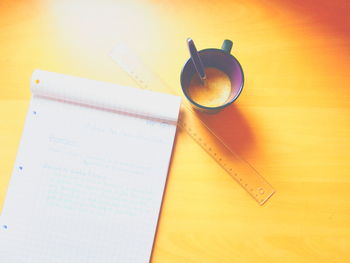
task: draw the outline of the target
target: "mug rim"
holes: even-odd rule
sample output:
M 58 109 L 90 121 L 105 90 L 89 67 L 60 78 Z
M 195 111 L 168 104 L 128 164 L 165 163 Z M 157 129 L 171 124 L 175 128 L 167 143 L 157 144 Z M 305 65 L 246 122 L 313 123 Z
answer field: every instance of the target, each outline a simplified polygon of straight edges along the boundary
M 227 56 L 228 56 L 236 62 L 239 67 L 242 77 L 242 81 L 239 89 L 235 96 L 229 101 L 226 103 L 222 105 L 214 107 L 210 107 L 199 104 L 190 98 L 186 93 L 182 84 L 182 78 L 186 65 L 191 61 L 191 57 L 185 62 L 182 68 L 180 76 L 180 81 L 182 90 L 186 98 L 193 104 L 197 107 L 206 110 L 219 110 L 224 108 L 235 102 L 241 93 L 243 89 L 245 80 L 244 73 L 241 65 L 237 59 L 230 53 L 229 53 L 222 49 L 214 48 L 209 48 L 198 51 L 198 53 L 208 52 L 219 52 L 223 53 Z

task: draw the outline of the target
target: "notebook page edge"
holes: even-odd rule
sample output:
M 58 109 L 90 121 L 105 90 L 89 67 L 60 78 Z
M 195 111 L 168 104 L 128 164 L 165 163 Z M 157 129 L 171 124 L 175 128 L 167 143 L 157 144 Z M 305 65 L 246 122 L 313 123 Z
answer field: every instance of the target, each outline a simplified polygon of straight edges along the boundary
M 38 96 L 51 99 L 83 105 L 100 109 L 129 113 L 132 115 L 149 117 L 158 120 L 173 123 L 177 122 L 181 101 L 181 97 L 174 95 L 128 87 L 106 82 L 104 82 L 57 73 L 41 70 L 34 70 L 30 83 L 31 90 L 34 96 Z

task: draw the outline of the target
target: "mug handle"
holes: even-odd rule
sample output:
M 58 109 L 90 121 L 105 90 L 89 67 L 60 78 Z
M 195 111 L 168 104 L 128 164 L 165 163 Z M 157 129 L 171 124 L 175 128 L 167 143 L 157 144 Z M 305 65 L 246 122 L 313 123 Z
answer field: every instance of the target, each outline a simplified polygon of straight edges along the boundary
M 225 41 L 224 39 L 224 41 L 221 48 L 222 50 L 230 54 L 232 47 L 233 44 L 231 40 L 226 39 Z

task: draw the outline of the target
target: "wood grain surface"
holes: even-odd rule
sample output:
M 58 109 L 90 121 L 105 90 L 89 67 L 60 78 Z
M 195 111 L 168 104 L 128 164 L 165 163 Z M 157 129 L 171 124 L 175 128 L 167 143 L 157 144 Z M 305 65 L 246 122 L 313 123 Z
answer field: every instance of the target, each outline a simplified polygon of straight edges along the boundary
M 198 48 L 219 47 L 224 39 L 231 39 L 234 44 L 232 52 L 242 64 L 246 79 L 244 90 L 236 104 L 217 115 L 208 117 L 211 127 L 232 147 L 255 167 L 276 189 L 276 193 L 264 206 L 260 206 L 207 155 L 185 132 L 178 130 L 169 176 L 152 258 L 154 263 L 251 262 L 350 262 L 350 96 L 349 86 L 350 50 L 350 1 L 274 0 L 221 1 L 143 0 L 87 1 L 49 0 L 0 0 L 0 203 L 3 203 L 20 139 L 30 95 L 29 82 L 32 71 L 36 68 L 131 86 L 136 85 L 107 55 L 119 41 L 126 43 L 156 72 L 169 84 L 180 89 L 179 76 L 182 67 L 188 56 L 185 39 L 192 36 Z

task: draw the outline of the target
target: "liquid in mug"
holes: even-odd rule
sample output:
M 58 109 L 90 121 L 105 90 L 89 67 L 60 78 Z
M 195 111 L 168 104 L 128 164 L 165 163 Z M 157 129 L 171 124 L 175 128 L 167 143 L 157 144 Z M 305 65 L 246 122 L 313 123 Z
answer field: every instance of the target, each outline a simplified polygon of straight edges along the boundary
M 199 76 L 196 73 L 192 78 L 188 90 L 188 94 L 192 100 L 201 105 L 208 107 L 217 107 L 225 104 L 229 100 L 231 93 L 231 82 L 229 77 L 222 71 L 216 68 L 209 67 L 205 68 L 206 78 L 207 76 L 206 83 L 203 85 Z

